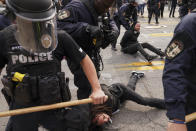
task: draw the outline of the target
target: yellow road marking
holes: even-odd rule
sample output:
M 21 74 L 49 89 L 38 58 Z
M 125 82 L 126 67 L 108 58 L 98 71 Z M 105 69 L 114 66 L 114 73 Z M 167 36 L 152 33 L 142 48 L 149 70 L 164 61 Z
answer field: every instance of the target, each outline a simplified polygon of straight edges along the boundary
M 158 65 L 162 64 L 163 66 L 164 62 L 165 61 L 154 61 L 150 62 L 136 62 L 125 64 L 119 64 L 115 66 L 119 66 L 122 67 L 125 66 L 147 66 Z
M 164 67 L 164 61 L 153 61 L 151 62 L 136 62 L 125 64 L 119 64 L 115 66 L 116 70 L 122 71 L 123 70 L 162 70 Z
M 118 71 L 129 70 L 162 70 L 164 67 L 164 65 L 160 65 L 158 66 L 150 66 L 136 67 L 131 67 L 121 68 L 117 68 Z
M 149 34 L 149 36 L 157 37 L 164 36 L 171 36 L 172 38 L 173 34 L 174 33 L 155 33 L 153 34 Z

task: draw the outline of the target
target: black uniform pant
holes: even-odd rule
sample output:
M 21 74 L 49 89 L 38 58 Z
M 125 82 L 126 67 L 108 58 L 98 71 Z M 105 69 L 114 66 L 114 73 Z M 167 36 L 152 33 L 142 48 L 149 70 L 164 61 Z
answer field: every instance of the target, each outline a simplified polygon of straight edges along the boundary
M 148 9 L 149 15 L 148 16 L 149 18 L 148 23 L 152 22 L 151 21 L 152 15 L 155 14 L 155 19 L 157 24 L 158 20 L 158 16 L 159 12 L 158 7 L 152 7 Z
M 118 17 L 116 16 L 115 15 L 114 20 L 119 31 L 120 33 L 120 25 L 121 25 Z M 116 41 L 112 42 L 111 45 L 113 48 L 116 48 L 117 40 L 116 38 Z
M 112 85 L 110 90 L 114 90 L 111 92 L 115 92 L 115 93 L 118 97 L 120 99 L 121 103 L 127 100 L 131 100 L 139 104 L 149 106 L 158 108 L 163 109 L 165 109 L 165 104 L 163 99 L 153 98 L 146 97 L 142 97 L 142 96 L 135 92 L 136 85 L 138 78 L 138 77 L 134 75 L 133 74 L 130 78 L 128 83 L 127 86 L 123 85 L 124 84 L 117 83 Z
M 164 56 L 164 53 L 160 50 L 156 48 L 148 43 L 139 43 L 137 42 L 133 43 L 129 42 L 131 43 L 125 44 L 129 46 L 125 47 L 123 47 L 122 50 L 122 52 L 130 54 L 134 54 L 138 51 L 147 59 L 150 55 L 143 49 L 146 48 L 153 52 L 157 54 L 157 55 Z
M 163 19 L 163 16 L 165 4 L 161 4 L 159 10 L 159 17 L 162 17 Z
M 86 76 L 81 67 L 76 71 L 74 73 L 74 84 L 78 87 L 77 94 L 77 98 L 80 99 L 88 98 L 90 96 L 91 92 L 91 86 Z
M 172 13 L 172 17 L 174 17 L 176 6 L 177 5 L 173 6 L 172 5 L 169 16 L 170 18 Z

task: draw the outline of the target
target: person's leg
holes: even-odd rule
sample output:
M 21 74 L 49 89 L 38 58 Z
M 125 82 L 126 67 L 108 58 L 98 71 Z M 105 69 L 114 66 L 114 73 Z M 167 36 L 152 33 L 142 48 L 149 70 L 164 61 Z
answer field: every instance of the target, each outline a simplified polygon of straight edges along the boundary
M 127 87 L 133 90 L 135 90 L 136 86 L 137 80 L 143 77 L 145 75 L 143 74 L 145 73 L 141 72 L 132 71 L 132 73 L 130 77 L 128 82 Z
M 161 11 L 161 16 L 163 19 L 164 8 L 165 4 L 162 4 Z
M 142 4 L 141 7 L 141 16 L 143 16 L 144 12 L 144 4 Z
M 9 118 L 8 123 L 6 127 L 6 131 L 38 131 L 38 119 L 36 117 L 36 113 L 30 113 L 28 114 L 20 115 L 12 116 Z M 34 104 L 26 106 L 16 105 L 18 104 L 12 103 L 10 108 L 11 110 L 23 108 L 28 107 L 35 106 Z
M 127 45 L 130 45 L 121 49 L 123 50 L 121 50 L 121 51 L 128 54 L 135 54 L 138 50 L 137 46 L 138 46 L 137 42 L 136 44 L 130 43 L 131 44 L 127 43 Z
M 171 1 L 168 1 L 168 11 L 171 10 Z
M 175 14 L 176 4 L 173 8 L 173 12 L 172 17 L 175 17 Z
M 153 98 L 143 97 L 137 93 L 133 90 L 128 88 L 128 87 L 121 85 L 120 87 L 123 91 L 123 96 L 122 94 L 121 99 L 126 100 L 131 100 L 139 104 L 147 106 L 155 107 L 161 109 L 165 109 L 165 104 L 163 99 Z
M 159 8 L 158 10 L 159 14 L 158 12 L 158 17 L 161 17 L 161 8 Z
M 5 131 L 13 131 L 12 119 L 9 119 L 7 124 L 6 127 Z
M 155 8 L 155 18 L 156 24 L 159 24 L 158 20 L 159 14 L 159 9 L 157 8 Z
M 173 10 L 173 7 L 171 7 L 169 15 L 170 18 Z
M 152 16 L 152 12 L 153 13 L 151 8 L 149 8 L 148 11 L 149 15 L 148 16 L 149 20 L 148 18 L 148 24 L 150 24 Z
M 117 41 L 118 40 L 114 41 L 115 42 L 111 43 L 111 48 L 113 51 L 117 51 L 116 47 Z M 119 31 L 120 31 L 120 24 L 117 16 L 116 18 L 115 16 L 114 20 Z
M 144 49 L 142 45 L 139 43 L 138 42 L 138 46 L 136 47 L 138 47 L 138 51 L 144 56 L 147 61 L 151 61 L 156 58 L 157 58 L 157 56 L 153 56 L 148 54 Z
M 165 56 L 164 52 L 163 52 L 159 49 L 156 48 L 150 44 L 145 42 L 146 43 L 141 43 L 142 47 L 145 48 L 146 48 L 155 53 L 161 57 L 164 57 Z
M 111 46 L 111 48 L 113 51 L 117 51 L 116 47 L 117 41 L 116 39 L 115 41 L 111 43 L 112 48 Z
M 77 94 L 77 98 L 80 99 L 88 98 L 91 92 L 91 86 L 82 69 L 81 68 L 77 70 L 74 74 L 74 84 L 78 87 Z

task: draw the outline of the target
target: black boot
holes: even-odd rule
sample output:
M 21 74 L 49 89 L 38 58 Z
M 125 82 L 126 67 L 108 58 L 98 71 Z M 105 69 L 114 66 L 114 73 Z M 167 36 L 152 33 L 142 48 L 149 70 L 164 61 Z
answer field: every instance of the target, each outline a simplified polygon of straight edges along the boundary
M 165 58 L 165 53 L 160 49 L 157 50 L 159 50 L 157 54 L 161 57 L 161 60 L 164 56 Z
M 113 51 L 117 51 L 116 47 L 116 43 L 118 41 L 116 41 L 112 43 L 111 44 L 111 48 Z
M 140 78 L 144 77 L 144 73 L 142 72 L 140 72 L 132 71 L 132 75 L 134 75 L 138 78 Z
M 149 17 L 148 24 L 150 24 L 151 19 Z
M 116 47 L 111 46 L 113 47 L 110 48 L 114 51 L 117 51 Z
M 146 57 L 145 57 L 148 62 L 150 62 L 158 57 L 156 56 L 150 55 Z

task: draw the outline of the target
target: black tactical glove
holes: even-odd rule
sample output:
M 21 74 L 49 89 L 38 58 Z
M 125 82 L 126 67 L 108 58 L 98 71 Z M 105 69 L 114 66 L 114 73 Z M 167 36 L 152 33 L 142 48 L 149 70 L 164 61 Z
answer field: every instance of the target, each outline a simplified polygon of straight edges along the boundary
M 101 37 L 101 31 L 99 27 L 97 26 L 88 25 L 86 28 L 86 32 L 90 33 L 90 36 L 93 38 L 97 38 Z
M 111 43 L 116 41 L 118 37 L 118 32 L 116 31 L 111 31 L 111 32 L 107 34 L 106 39 L 108 43 Z

